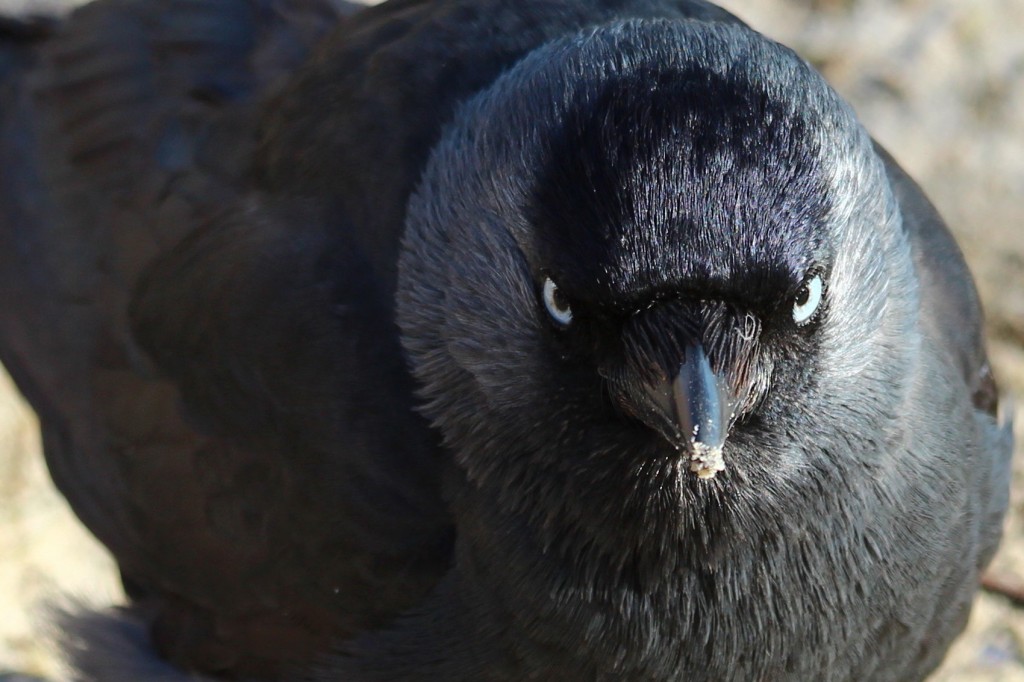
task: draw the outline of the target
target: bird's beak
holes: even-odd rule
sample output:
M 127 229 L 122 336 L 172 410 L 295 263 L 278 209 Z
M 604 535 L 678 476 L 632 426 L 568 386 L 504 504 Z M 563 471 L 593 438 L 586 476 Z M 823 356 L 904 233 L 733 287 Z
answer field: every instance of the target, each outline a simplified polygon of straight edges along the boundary
M 701 478 L 710 478 L 725 468 L 722 452 L 729 430 L 736 402 L 724 377 L 714 372 L 703 347 L 699 342 L 686 346 L 684 359 L 675 376 L 645 381 L 645 391 L 650 405 L 660 414 L 647 414 L 657 422 L 652 425 L 677 447 L 688 452 L 690 459 L 690 469 Z
M 678 425 L 684 435 L 690 435 L 692 443 L 698 443 L 705 447 L 721 449 L 726 438 L 731 406 L 725 390 L 724 381 L 713 372 L 702 345 L 697 344 L 687 349 L 687 356 L 672 384 L 673 401 Z

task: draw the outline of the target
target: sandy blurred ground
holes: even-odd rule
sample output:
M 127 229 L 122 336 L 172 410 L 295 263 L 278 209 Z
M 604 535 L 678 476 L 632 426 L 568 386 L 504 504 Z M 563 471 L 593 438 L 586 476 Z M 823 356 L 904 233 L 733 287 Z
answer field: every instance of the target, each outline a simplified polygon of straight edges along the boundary
M 923 185 L 959 237 L 979 283 L 989 315 L 990 352 L 1002 387 L 1018 394 L 1018 442 L 1024 439 L 1024 306 L 1024 0 L 731 0 L 721 3 L 771 37 L 789 45 L 813 62 L 856 107 L 867 127 Z M 110 560 L 78 523 L 49 483 L 41 459 L 35 420 L 4 376 L 0 378 L 0 681 L 5 668 L 59 677 L 59 668 L 45 642 L 41 603 L 66 592 L 99 604 L 121 598 Z M 969 628 L 934 679 L 944 682 L 1024 682 L 1024 612 L 993 596 L 980 596 Z M 1014 479 L 1013 507 L 1004 544 L 994 564 L 998 570 L 1024 579 L 1024 459 L 1019 446 Z M 0 0 L 0 12 L 41 5 L 39 0 Z M 45 6 L 58 7 L 63 0 L 46 0 Z

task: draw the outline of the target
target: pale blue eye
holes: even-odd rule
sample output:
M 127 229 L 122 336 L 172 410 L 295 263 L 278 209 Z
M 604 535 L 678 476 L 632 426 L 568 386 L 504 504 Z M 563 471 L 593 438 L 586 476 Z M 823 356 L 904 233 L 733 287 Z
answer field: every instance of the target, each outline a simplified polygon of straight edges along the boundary
M 570 324 L 573 318 L 573 313 L 569 304 L 561 294 L 557 286 L 550 278 L 546 278 L 543 287 L 543 301 L 548 312 L 555 321 L 563 326 Z
M 794 300 L 793 315 L 794 322 L 799 325 L 804 323 L 811 319 L 817 310 L 822 300 L 823 288 L 823 283 L 820 275 L 816 275 L 805 283 Z

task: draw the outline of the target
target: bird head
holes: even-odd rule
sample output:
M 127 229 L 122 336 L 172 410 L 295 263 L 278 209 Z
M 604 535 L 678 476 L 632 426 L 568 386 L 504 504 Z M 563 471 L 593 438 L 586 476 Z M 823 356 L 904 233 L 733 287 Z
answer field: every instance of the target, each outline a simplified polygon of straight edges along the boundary
M 573 498 L 561 506 L 603 504 L 676 509 L 699 497 L 775 493 L 813 469 L 857 467 L 858 441 L 879 428 L 900 399 L 900 364 L 908 362 L 917 303 L 910 253 L 883 165 L 853 113 L 814 70 L 789 50 L 741 26 L 685 21 L 626 21 L 587 31 L 540 47 L 462 108 L 439 142 L 409 207 L 400 270 L 398 317 L 414 373 L 422 385 L 423 410 L 439 429 L 470 481 L 490 488 L 510 505 L 527 505 L 522 491 Z

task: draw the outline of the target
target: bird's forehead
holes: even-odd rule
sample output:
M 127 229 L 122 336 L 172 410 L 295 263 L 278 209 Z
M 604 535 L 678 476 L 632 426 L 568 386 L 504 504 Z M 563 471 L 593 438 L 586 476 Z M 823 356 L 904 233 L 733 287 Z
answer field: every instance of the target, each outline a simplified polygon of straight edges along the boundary
M 659 70 L 654 67 L 607 80 L 571 107 L 552 136 L 532 196 L 533 250 L 541 267 L 550 270 L 575 296 L 626 301 L 664 289 L 695 288 L 723 289 L 752 296 L 774 296 L 793 285 L 822 253 L 829 200 L 817 136 L 813 132 L 814 122 L 754 82 L 699 70 Z

